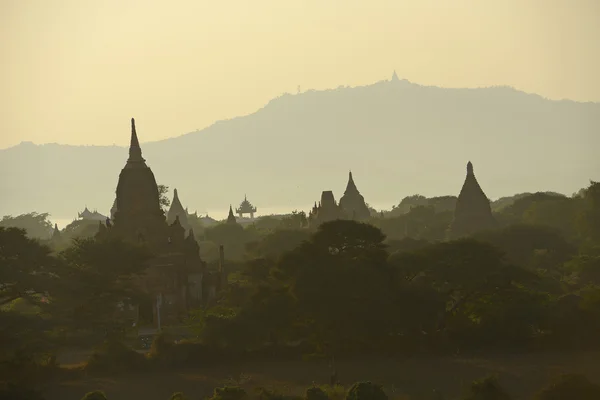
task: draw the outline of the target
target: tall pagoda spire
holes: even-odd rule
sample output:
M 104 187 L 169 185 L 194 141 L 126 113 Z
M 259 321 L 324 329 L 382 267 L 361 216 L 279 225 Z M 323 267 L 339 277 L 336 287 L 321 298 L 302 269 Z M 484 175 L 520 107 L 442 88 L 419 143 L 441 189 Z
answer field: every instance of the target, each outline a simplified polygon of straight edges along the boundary
M 490 202 L 480 186 L 475 176 L 473 164 L 469 161 L 467 165 L 466 177 L 455 206 L 454 218 L 450 227 L 449 233 L 451 238 L 457 238 L 470 235 L 479 231 L 489 229 L 496 227 L 496 221 L 492 214 Z
M 358 189 L 357 188 L 353 179 L 353 176 L 351 171 L 349 171 L 349 176 L 346 189 L 344 194 L 353 193 L 359 193 Z
M 393 74 L 391 80 L 393 82 L 398 82 L 399 80 L 398 76 L 395 70 L 394 69 Z
M 128 163 L 142 163 L 146 161 L 142 157 L 142 153 L 141 149 L 137 135 L 134 117 L 131 120 L 131 136 L 129 152 L 129 156 Z
M 370 218 L 370 212 L 366 204 L 363 196 L 362 196 L 357 188 L 351 171 L 349 171 L 349 176 L 347 186 L 343 196 L 340 199 L 339 205 L 346 213 L 348 217 L 352 217 L 352 219 L 357 219 L 362 220 Z
M 233 210 L 231 205 L 230 204 L 229 215 L 228 213 L 227 223 L 232 224 L 238 223 L 234 215 Z
M 59 229 L 56 223 L 55 224 L 52 238 L 55 239 L 56 239 L 60 238 L 61 234 Z

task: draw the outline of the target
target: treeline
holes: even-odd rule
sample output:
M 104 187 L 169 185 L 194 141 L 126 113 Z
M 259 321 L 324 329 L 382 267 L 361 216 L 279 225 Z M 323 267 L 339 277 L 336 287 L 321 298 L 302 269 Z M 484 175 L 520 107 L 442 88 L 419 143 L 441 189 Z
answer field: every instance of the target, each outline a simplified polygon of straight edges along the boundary
M 215 388 L 213 393 L 208 400 L 347 400 L 407 400 L 411 399 L 396 389 L 391 393 L 380 385 L 367 381 L 354 383 L 348 390 L 341 386 L 313 386 L 307 389 L 303 395 L 293 395 L 279 392 L 262 387 L 256 388 L 250 392 L 240 386 L 227 386 Z M 596 400 L 600 397 L 600 386 L 590 382 L 582 375 L 564 375 L 559 377 L 531 397 L 532 400 L 559 400 L 563 399 Z M 498 382 L 495 377 L 491 376 L 473 382 L 457 400 L 509 400 L 513 398 Z M 43 400 L 42 396 L 33 391 L 12 387 L 0 392 L 0 399 Z M 93 391 L 84 395 L 81 400 L 111 400 L 101 391 Z M 450 399 L 436 389 L 432 389 L 430 394 L 423 400 L 439 400 Z M 192 399 L 181 392 L 175 392 L 169 400 L 190 400 Z

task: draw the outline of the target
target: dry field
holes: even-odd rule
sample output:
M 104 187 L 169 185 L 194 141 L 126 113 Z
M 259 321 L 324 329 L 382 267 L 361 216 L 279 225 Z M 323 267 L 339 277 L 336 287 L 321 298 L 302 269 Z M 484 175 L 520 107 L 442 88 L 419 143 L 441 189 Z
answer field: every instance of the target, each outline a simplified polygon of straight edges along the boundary
M 600 353 L 556 354 L 513 356 L 498 356 L 480 359 L 448 358 L 409 358 L 402 360 L 367 359 L 360 361 L 336 363 L 341 384 L 348 386 L 358 380 L 369 380 L 382 384 L 392 399 L 427 399 L 433 388 L 438 389 L 449 399 L 456 398 L 471 381 L 490 374 L 497 375 L 501 383 L 515 399 L 529 399 L 532 393 L 545 385 L 551 377 L 561 373 L 582 373 L 595 382 L 600 383 Z M 259 386 L 276 389 L 283 393 L 302 394 L 306 388 L 314 384 L 326 384 L 329 379 L 328 363 L 320 362 L 257 362 L 211 368 L 199 368 L 192 370 L 157 373 L 135 374 L 110 378 L 88 378 L 70 382 L 63 382 L 47 389 L 45 394 L 48 400 L 80 400 L 84 393 L 93 390 L 104 390 L 109 400 L 168 400 L 173 392 L 182 391 L 192 400 L 200 400 L 210 395 L 214 387 L 226 384 L 238 384 L 250 390 Z

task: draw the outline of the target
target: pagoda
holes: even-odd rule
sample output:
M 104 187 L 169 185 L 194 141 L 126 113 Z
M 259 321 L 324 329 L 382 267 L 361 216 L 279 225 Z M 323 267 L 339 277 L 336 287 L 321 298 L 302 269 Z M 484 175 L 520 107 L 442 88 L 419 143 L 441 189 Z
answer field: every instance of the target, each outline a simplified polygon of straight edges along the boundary
M 357 220 L 364 220 L 370 218 L 371 214 L 367 206 L 363 197 L 358 190 L 353 179 L 352 173 L 350 170 L 347 186 L 343 196 L 340 198 L 339 205 L 350 218 Z
M 179 198 L 177 189 L 175 187 L 174 191 L 174 195 L 169 209 L 167 213 L 167 222 L 171 224 L 178 218 L 181 224 L 184 229 L 189 230 L 188 214 L 187 210 L 183 207 Z
M 240 218 L 242 218 L 244 214 L 249 214 L 251 219 L 255 218 L 254 217 L 254 215 L 257 211 L 257 208 L 252 205 L 247 199 L 247 196 L 245 195 L 244 199 L 240 204 L 239 208 L 236 208 L 235 212 L 239 215 Z
M 80 213 L 78 211 L 78 218 L 82 219 L 83 220 L 104 221 L 107 217 L 99 213 L 95 210 L 92 213 L 86 206 L 84 210 Z
M 116 192 L 116 201 L 112 208 L 113 220 L 106 219 L 106 223 L 100 222 L 96 239 L 116 238 L 126 241 L 137 243 L 148 248 L 153 256 L 149 261 L 146 273 L 139 283 L 151 297 L 164 299 L 164 302 L 148 301 L 140 305 L 139 312 L 149 322 L 175 323 L 187 314 L 188 307 L 201 302 L 201 290 L 202 278 L 205 266 L 199 255 L 199 250 L 192 230 L 186 238 L 186 230 L 182 224 L 179 215 L 175 215 L 174 220 L 169 224 L 160 205 L 158 187 L 153 173 L 144 160 L 138 139 L 134 119 L 131 119 L 131 138 L 128 159 L 119 176 Z
M 479 231 L 496 228 L 497 223 L 492 214 L 490 202 L 480 186 L 474 174 L 473 164 L 468 161 L 467 168 L 467 175 L 455 205 L 454 218 L 449 229 L 449 235 L 450 239 L 456 239 L 462 237 L 471 235 Z
M 228 216 L 226 222 L 228 224 L 237 224 L 237 221 L 235 216 L 233 212 L 232 206 L 230 205 Z
M 313 207 L 309 214 L 309 226 L 314 227 L 318 226 L 322 223 L 339 219 L 345 219 L 347 216 L 343 209 L 336 202 L 332 191 L 323 191 L 321 195 L 321 201 Z

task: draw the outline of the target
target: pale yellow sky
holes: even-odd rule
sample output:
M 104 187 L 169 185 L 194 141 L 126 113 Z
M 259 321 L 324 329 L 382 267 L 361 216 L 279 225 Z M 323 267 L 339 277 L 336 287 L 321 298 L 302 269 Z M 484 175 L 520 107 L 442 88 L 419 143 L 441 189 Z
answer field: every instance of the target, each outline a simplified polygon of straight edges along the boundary
M 123 145 L 127 144 L 129 119 L 133 116 L 142 124 L 141 141 L 149 141 L 176 136 L 209 125 L 218 120 L 251 113 L 282 93 L 301 90 L 363 85 L 390 77 L 394 68 L 400 77 L 417 83 L 447 87 L 471 87 L 507 85 L 555 99 L 567 98 L 582 101 L 600 101 L 600 0 L 168 0 L 0 0 L 0 149 L 22 142 Z

